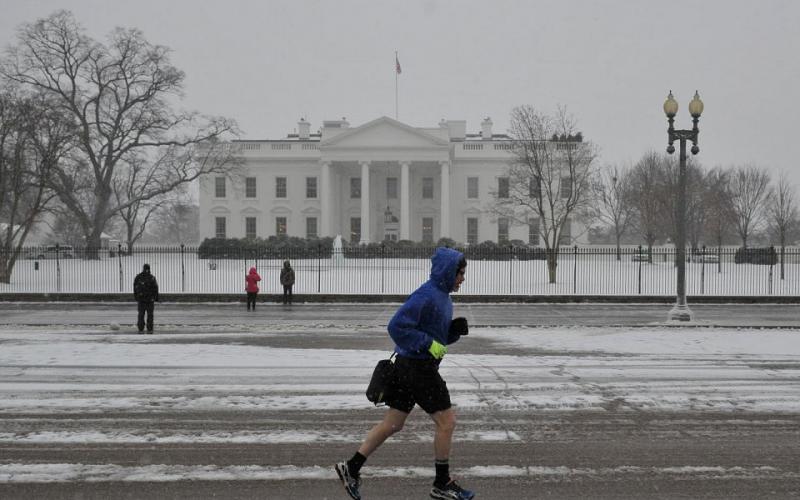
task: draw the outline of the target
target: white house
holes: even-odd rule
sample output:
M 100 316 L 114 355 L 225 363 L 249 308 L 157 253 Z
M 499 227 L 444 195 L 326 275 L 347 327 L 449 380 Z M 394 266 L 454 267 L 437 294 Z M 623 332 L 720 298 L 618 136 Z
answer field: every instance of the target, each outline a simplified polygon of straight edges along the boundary
M 535 224 L 518 226 L 485 210 L 497 192 L 507 186 L 506 170 L 511 157 L 509 136 L 493 133 L 490 118 L 483 120 L 480 134 L 466 134 L 466 121 L 442 120 L 436 128 L 417 128 L 385 116 L 353 128 L 346 120 L 324 121 L 319 133 L 310 134 L 310 123 L 300 120 L 297 132 L 281 140 L 236 141 L 245 160 L 242 176 L 207 175 L 200 180 L 200 239 L 218 237 L 266 237 L 282 234 L 300 237 L 342 236 L 349 241 L 365 243 L 400 239 L 435 242 L 442 236 L 472 245 L 485 240 L 501 242 L 517 239 L 536 245 L 541 244 Z M 566 228 L 565 244 L 585 244 L 585 231 Z

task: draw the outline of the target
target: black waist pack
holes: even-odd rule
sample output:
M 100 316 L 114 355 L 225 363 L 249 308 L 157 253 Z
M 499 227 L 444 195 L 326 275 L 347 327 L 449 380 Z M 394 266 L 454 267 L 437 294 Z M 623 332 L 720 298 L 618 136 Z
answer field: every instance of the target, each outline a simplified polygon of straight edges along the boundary
M 368 400 L 377 406 L 384 405 L 388 394 L 394 385 L 396 376 L 395 371 L 394 359 L 395 352 L 387 359 L 383 359 L 378 362 L 374 370 L 370 381 L 366 391 L 366 396 Z

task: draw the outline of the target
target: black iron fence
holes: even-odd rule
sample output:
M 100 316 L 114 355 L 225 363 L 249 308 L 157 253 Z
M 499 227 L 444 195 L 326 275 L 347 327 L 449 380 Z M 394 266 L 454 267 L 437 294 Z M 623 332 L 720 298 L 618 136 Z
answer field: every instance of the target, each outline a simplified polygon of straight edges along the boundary
M 93 252 L 80 248 L 59 246 L 26 248 L 15 265 L 9 283 L 0 283 L 0 293 L 131 293 L 133 279 L 145 263 L 149 263 L 163 293 L 244 293 L 244 274 L 254 265 L 262 276 L 261 293 L 280 293 L 279 273 L 284 261 L 289 260 L 296 274 L 295 294 L 408 294 L 428 277 L 433 247 L 401 247 L 385 245 L 305 248 L 226 249 L 218 253 L 182 245 L 173 247 L 137 247 L 129 254 L 114 248 Z M 561 247 L 554 256 L 555 270 L 549 268 L 547 251 L 538 248 L 501 246 L 492 249 L 468 248 L 464 250 L 469 262 L 465 281 L 459 293 L 469 295 L 620 295 L 671 296 L 675 294 L 676 273 L 674 248 L 623 247 L 618 253 L 614 247 Z M 692 295 L 735 296 L 750 295 L 798 295 L 800 291 L 800 249 L 743 249 L 725 248 L 686 250 L 687 294 Z M 0 264 L 8 257 L 0 254 Z

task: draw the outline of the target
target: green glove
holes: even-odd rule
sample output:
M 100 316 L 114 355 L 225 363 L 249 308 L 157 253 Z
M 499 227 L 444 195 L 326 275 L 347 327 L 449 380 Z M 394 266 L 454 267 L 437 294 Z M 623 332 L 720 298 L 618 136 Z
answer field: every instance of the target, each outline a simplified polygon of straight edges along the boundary
M 435 340 L 433 340 L 428 350 L 434 358 L 438 360 L 443 358 L 447 351 L 447 347 L 440 343 Z

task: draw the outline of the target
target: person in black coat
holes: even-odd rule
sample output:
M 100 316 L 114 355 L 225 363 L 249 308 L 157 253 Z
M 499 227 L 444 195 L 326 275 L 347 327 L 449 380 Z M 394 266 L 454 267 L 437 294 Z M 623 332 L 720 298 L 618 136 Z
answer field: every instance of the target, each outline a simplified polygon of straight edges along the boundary
M 152 334 L 154 326 L 153 311 L 154 313 L 154 302 L 159 301 L 159 297 L 158 284 L 156 279 L 151 273 L 149 264 L 144 264 L 142 271 L 135 277 L 133 285 L 135 298 L 138 304 L 138 315 L 137 326 L 140 333 L 143 333 L 145 326 L 145 313 L 147 313 L 147 318 L 146 325 L 148 334 Z

